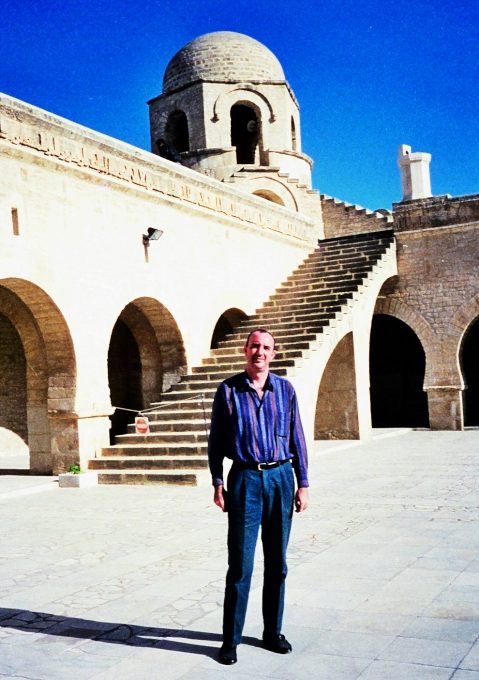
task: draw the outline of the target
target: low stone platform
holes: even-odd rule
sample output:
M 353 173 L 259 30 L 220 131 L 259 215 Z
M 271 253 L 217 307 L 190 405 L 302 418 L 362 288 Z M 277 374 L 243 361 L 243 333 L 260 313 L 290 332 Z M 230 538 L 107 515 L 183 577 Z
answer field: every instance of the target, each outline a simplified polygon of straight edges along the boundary
M 54 477 L 0 476 L 0 504 L 2 523 L 0 562 L 0 677 L 45 680 L 153 680 L 222 680 L 228 675 L 243 680 L 291 680 L 309 678 L 328 680 L 479 680 L 479 431 L 443 432 L 377 431 L 372 443 L 319 442 L 311 452 L 311 507 L 305 514 L 296 515 L 290 547 L 285 632 L 294 646 L 293 654 L 283 657 L 261 649 L 261 555 L 260 551 L 238 665 L 227 669 L 217 663 L 226 557 L 226 517 L 213 504 L 209 486 L 191 487 L 97 486 L 89 488 L 59 488 Z

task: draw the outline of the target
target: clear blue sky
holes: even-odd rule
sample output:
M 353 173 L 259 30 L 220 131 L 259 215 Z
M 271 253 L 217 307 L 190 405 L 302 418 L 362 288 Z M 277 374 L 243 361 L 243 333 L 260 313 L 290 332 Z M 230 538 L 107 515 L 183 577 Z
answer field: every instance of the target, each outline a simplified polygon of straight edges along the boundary
M 276 54 L 299 101 L 301 109 L 303 151 L 314 159 L 314 186 L 322 192 L 371 208 L 389 207 L 401 198 L 400 178 L 396 162 L 398 144 L 410 144 L 414 151 L 432 152 L 431 174 L 433 194 L 479 194 L 479 3 L 475 0 L 325 0 L 321 2 L 220 0 L 62 0 L 1 0 L 0 91 L 142 148 L 149 149 L 147 100 L 161 93 L 163 72 L 170 58 L 192 38 L 211 31 L 224 30 L 243 32 L 262 42 Z

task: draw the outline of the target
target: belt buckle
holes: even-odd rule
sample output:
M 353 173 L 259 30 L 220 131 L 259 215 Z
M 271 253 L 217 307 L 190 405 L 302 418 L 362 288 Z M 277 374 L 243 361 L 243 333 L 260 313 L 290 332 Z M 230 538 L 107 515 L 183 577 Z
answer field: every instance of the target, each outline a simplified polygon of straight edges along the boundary
M 273 462 L 267 463 L 258 463 L 257 469 L 260 471 L 266 470 L 276 466 L 276 462 L 274 460 Z

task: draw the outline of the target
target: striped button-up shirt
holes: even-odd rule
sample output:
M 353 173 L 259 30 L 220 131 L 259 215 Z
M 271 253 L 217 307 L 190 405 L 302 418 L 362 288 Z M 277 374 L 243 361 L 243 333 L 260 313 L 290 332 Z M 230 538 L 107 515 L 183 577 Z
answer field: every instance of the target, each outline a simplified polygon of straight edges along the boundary
M 289 381 L 270 372 L 264 387 L 264 395 L 261 400 L 245 371 L 226 380 L 219 386 L 214 399 L 208 447 L 209 464 L 214 486 L 223 484 L 223 461 L 225 457 L 237 462 L 252 464 L 291 460 L 299 487 L 309 487 L 307 472 L 307 450 L 295 392 L 293 387 Z

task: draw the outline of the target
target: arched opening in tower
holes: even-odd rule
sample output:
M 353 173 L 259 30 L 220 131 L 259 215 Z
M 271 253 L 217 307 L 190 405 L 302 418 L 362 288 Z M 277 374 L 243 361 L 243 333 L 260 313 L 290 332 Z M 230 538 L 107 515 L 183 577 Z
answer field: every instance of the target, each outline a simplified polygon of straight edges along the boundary
M 389 315 L 379 314 L 373 317 L 370 340 L 370 386 L 372 427 L 429 427 L 427 396 L 423 389 L 425 370 L 425 353 L 417 336 L 406 323 Z
M 231 109 L 231 142 L 232 146 L 236 147 L 236 157 L 237 163 L 244 164 L 255 164 L 256 151 L 260 136 L 260 122 L 253 108 L 243 104 L 235 104 Z
M 464 408 L 464 422 L 465 426 L 479 426 L 479 317 L 473 323 L 468 330 L 463 341 L 461 353 L 461 360 L 464 382 L 466 387 L 463 400 Z
M 186 115 L 182 110 L 175 110 L 169 114 L 165 129 L 165 134 L 167 143 L 170 148 L 179 153 L 182 152 L 189 151 L 189 134 L 188 123 Z

